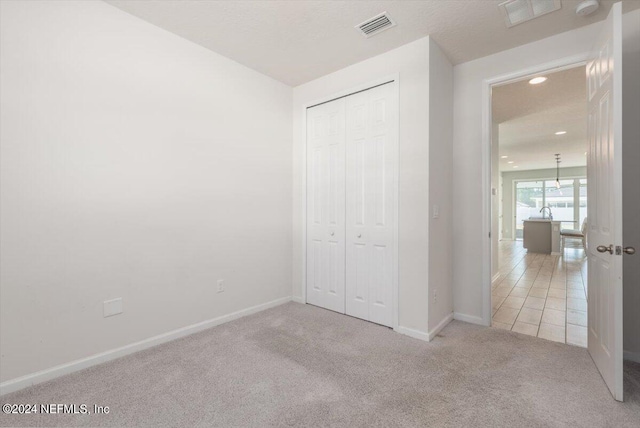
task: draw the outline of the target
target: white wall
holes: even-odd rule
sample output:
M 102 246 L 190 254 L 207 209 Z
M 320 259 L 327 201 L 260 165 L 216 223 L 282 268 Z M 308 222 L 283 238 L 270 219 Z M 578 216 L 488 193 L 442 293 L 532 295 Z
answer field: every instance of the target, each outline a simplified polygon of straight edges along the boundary
M 158 334 L 287 296 L 291 293 L 291 88 L 99 1 L 1 1 L 1 225 L 0 374 L 3 381 L 138 341 Z M 102 301 L 118 297 L 124 298 L 124 314 L 103 319 Z M 215 283 L 218 278 L 226 279 L 226 292 L 217 295 Z
M 504 172 L 501 173 L 503 186 L 501 190 L 502 194 L 503 230 L 502 229 L 503 239 L 514 239 L 513 232 L 513 228 L 515 213 L 513 212 L 514 204 L 514 181 L 527 180 L 550 179 L 555 180 L 557 173 L 555 168 L 550 169 L 531 170 Z M 560 178 L 576 178 L 581 177 L 586 178 L 587 174 L 586 166 L 582 167 L 576 167 L 560 168 Z M 582 226 L 577 223 L 576 228 L 578 229 Z
M 431 209 L 429 220 L 429 330 L 434 331 L 445 319 L 453 314 L 452 266 L 452 190 L 453 172 L 451 167 L 453 160 L 453 67 L 438 45 L 430 38 L 429 53 L 429 202 Z M 437 219 L 433 217 L 434 206 L 438 207 L 439 215 Z
M 453 279 L 454 289 L 454 309 L 458 317 L 472 322 L 483 323 L 483 305 L 485 301 L 483 294 L 483 251 L 490 251 L 489 236 L 484 236 L 483 223 L 483 206 L 490 203 L 483 204 L 483 157 L 482 142 L 483 124 L 482 120 L 483 104 L 482 94 L 484 81 L 564 58 L 588 53 L 601 25 L 597 23 L 499 53 L 458 65 L 454 67 L 454 140 L 453 221 L 455 226 L 453 231 L 454 253 Z M 477 216 L 468 216 L 468 207 L 477 207 Z
M 400 325 L 426 334 L 428 330 L 428 306 L 429 176 L 429 38 L 424 38 L 356 64 L 295 88 L 293 92 L 293 169 L 294 173 L 293 198 L 293 297 L 302 300 L 304 283 L 303 270 L 303 217 L 305 176 L 303 171 L 305 138 L 303 131 L 305 119 L 305 106 L 329 98 L 337 93 L 351 89 L 395 73 L 399 73 L 400 86 L 399 103 L 399 220 L 399 311 Z
M 640 134 L 640 9 L 623 16 L 623 144 L 623 228 L 624 240 L 623 245 L 635 247 L 637 252 L 634 256 L 624 256 L 623 269 L 623 293 L 624 303 L 623 312 L 624 348 L 626 357 L 640 362 L 640 286 L 640 185 Z

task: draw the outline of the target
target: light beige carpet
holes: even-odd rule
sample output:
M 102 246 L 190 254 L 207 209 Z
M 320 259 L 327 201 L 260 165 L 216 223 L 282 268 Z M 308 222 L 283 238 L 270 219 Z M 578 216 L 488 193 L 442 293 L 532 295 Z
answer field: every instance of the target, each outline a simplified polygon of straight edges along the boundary
M 640 427 L 640 383 L 631 376 L 640 376 L 639 365 L 628 365 L 627 402 L 618 404 L 611 397 L 586 350 L 501 330 L 481 327 L 454 321 L 430 344 L 398 334 L 387 328 L 310 306 L 291 303 L 264 312 L 0 398 L 3 403 L 84 403 L 110 406 L 109 415 L 0 415 L 1 426 L 112 426 L 181 427 L 347 426 L 351 427 L 438 426 L 480 426 L 531 427 L 535 426 Z

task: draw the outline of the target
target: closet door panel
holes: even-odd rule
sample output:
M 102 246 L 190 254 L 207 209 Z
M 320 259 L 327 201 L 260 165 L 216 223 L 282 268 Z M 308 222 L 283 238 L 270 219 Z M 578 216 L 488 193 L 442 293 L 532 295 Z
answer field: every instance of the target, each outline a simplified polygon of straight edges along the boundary
M 346 98 L 346 306 L 347 314 L 385 325 L 391 326 L 393 319 L 393 244 L 394 240 L 393 217 L 393 180 L 394 174 L 393 153 L 396 127 L 392 93 L 393 84 L 387 84 Z
M 345 242 L 344 238 L 345 228 L 344 184 L 345 166 L 344 156 L 345 144 L 345 103 L 342 99 L 308 109 L 307 116 L 307 302 L 312 304 L 343 313 L 345 312 Z
M 346 314 L 367 320 L 369 320 L 369 310 L 370 264 L 370 248 L 362 237 L 367 223 L 368 208 L 369 198 L 367 194 L 370 156 L 368 156 L 369 147 L 367 139 L 369 112 L 368 91 L 349 96 L 346 100 L 346 245 Z

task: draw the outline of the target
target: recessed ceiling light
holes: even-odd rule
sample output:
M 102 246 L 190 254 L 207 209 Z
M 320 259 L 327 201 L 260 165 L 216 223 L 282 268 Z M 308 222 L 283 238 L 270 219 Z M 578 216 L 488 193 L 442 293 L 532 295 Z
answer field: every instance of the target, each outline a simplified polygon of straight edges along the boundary
M 508 164 L 512 164 L 515 162 L 513 161 L 508 161 Z
M 513 166 L 513 168 L 518 168 L 517 164 L 516 166 Z
M 585 152 L 584 155 L 587 155 L 587 152 Z
M 509 156 L 504 156 L 504 155 L 500 157 L 503 159 L 509 158 L 507 157 Z
M 554 133 L 556 134 L 554 135 L 563 135 L 567 133 L 566 131 L 559 131 Z
M 534 85 L 542 83 L 546 81 L 547 79 L 547 78 L 543 76 L 539 76 L 539 77 L 532 78 L 529 82 L 530 84 Z

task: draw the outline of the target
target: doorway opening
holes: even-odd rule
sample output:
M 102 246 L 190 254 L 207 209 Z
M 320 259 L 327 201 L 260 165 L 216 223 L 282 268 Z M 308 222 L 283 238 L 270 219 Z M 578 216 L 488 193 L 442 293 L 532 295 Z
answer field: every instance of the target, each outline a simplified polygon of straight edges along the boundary
M 588 145 L 585 64 L 577 65 L 528 76 L 512 81 L 494 84 L 491 89 L 491 229 L 496 232 L 492 235 L 491 285 L 491 326 L 572 345 L 587 347 L 587 300 L 588 294 L 586 244 L 587 222 L 587 157 Z

